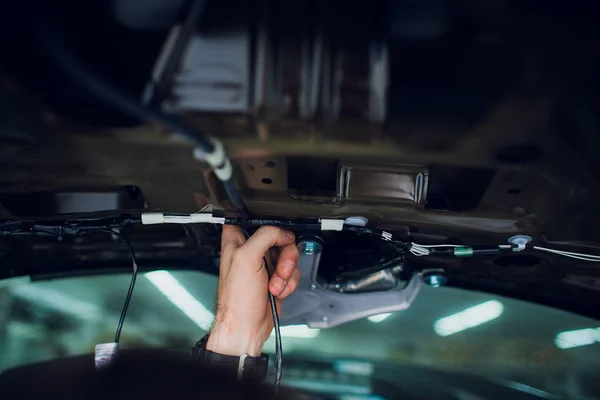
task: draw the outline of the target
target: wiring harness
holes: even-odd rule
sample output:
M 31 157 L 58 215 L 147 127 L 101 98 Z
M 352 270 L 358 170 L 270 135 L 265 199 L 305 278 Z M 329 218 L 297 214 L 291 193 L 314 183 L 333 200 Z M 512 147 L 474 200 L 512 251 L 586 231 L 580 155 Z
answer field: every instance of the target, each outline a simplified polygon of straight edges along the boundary
M 172 224 L 190 224 L 201 223 L 235 225 L 245 229 L 263 226 L 275 226 L 298 231 L 346 231 L 361 235 L 376 237 L 393 245 L 399 249 L 409 251 L 414 257 L 434 256 L 469 257 L 498 255 L 503 252 L 512 252 L 526 250 L 535 250 L 589 262 L 600 262 L 600 255 L 565 251 L 529 244 L 506 244 L 471 246 L 455 244 L 422 244 L 411 242 L 396 236 L 390 232 L 374 228 L 349 224 L 343 219 L 310 218 L 290 219 L 262 218 L 225 217 L 203 212 L 188 214 L 144 212 L 130 212 L 126 213 L 90 213 L 69 215 L 39 220 L 11 219 L 0 222 L 0 235 L 30 235 L 44 237 L 80 236 L 91 234 L 97 231 L 109 230 L 116 233 L 126 227 L 135 225 Z
M 67 235 L 79 236 L 102 232 L 110 234 L 120 239 L 127 247 L 131 253 L 133 264 L 133 271 L 130 284 L 116 330 L 114 342 L 118 349 L 121 332 L 136 281 L 138 266 L 134 250 L 129 242 L 120 232 L 123 228 L 134 225 L 173 224 L 193 224 L 197 223 L 224 224 L 240 226 L 248 236 L 247 229 L 263 226 L 276 226 L 298 231 L 349 231 L 359 235 L 375 236 L 395 246 L 399 251 L 406 250 L 416 257 L 437 256 L 463 257 L 492 256 L 504 252 L 522 251 L 528 249 L 545 252 L 589 262 L 600 262 L 600 255 L 595 255 L 565 251 L 521 243 L 479 246 L 469 246 L 454 244 L 422 244 L 411 242 L 395 237 L 393 233 L 383 230 L 362 226 L 357 226 L 340 219 L 307 218 L 297 219 L 254 218 L 242 217 L 220 217 L 210 213 L 202 212 L 189 214 L 130 212 L 108 215 L 104 213 L 94 213 L 64 216 L 53 219 L 49 218 L 40 221 L 19 219 L 6 220 L 0 223 L 0 235 L 27 235 L 60 238 Z M 276 359 L 275 390 L 277 394 L 282 374 L 282 349 L 279 317 L 274 297 L 269 293 L 276 337 Z M 264 259 L 265 268 L 269 271 L 266 259 Z

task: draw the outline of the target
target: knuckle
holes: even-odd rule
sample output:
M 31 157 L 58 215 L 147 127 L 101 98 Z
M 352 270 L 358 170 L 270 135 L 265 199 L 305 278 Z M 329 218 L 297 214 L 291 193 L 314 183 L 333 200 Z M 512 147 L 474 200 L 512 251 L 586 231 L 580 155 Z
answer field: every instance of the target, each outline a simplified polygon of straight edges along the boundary
M 293 279 L 289 281 L 287 287 L 288 287 L 290 291 L 294 291 L 297 287 L 298 285 L 298 281 Z
M 299 258 L 299 252 L 295 244 L 289 244 L 282 249 L 281 258 L 283 260 L 291 260 L 295 262 L 295 264 L 296 264 Z
M 281 228 L 273 226 L 263 226 L 259 228 L 257 232 L 266 237 L 275 237 L 280 234 Z
M 290 281 L 287 285 L 284 291 L 281 295 L 281 298 L 285 298 L 289 296 L 294 293 L 297 287 L 297 282 Z
M 298 258 L 299 256 L 299 251 L 298 247 L 294 244 L 293 245 L 292 243 L 290 252 L 291 250 L 292 255 L 294 258 Z
M 289 290 L 293 292 L 294 291 L 295 291 L 298 286 L 299 282 L 295 280 L 291 280 L 288 284 Z

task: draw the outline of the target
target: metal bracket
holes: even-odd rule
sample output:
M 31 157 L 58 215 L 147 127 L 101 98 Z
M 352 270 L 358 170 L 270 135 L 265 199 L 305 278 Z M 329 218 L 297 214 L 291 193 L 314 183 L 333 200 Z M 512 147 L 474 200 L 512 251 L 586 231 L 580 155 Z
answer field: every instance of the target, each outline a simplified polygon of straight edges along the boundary
M 312 328 L 322 328 L 333 327 L 354 320 L 378 314 L 404 310 L 410 307 L 423 285 L 422 272 L 415 272 L 403 289 L 368 293 L 341 293 L 327 289 L 317 282 L 317 275 L 321 251 L 306 252 L 307 242 L 300 242 L 298 246 L 300 251 L 300 256 L 298 264 L 301 274 L 299 285 L 295 292 L 282 302 L 281 325 L 295 325 L 306 324 Z

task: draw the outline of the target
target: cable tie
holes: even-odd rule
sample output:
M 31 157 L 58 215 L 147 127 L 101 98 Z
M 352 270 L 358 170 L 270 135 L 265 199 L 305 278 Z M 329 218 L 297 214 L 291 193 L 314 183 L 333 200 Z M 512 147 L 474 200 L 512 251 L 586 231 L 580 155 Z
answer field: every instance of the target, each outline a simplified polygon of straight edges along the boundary
M 320 219 L 321 226 L 321 230 L 326 231 L 326 230 L 333 231 L 342 231 L 343 229 L 344 224 L 344 220 L 338 219 Z
M 142 213 L 141 218 L 142 224 L 146 225 L 155 224 L 164 224 L 168 223 L 179 224 L 200 223 L 204 223 L 225 224 L 225 217 L 216 217 L 211 213 L 197 213 L 186 215 L 166 215 L 163 213 Z
M 223 217 L 214 217 L 212 213 L 193 213 L 195 214 L 190 214 L 191 223 L 209 223 L 224 224 L 225 222 L 225 218 Z
M 162 224 L 166 223 L 165 221 L 165 217 L 163 213 L 143 213 L 142 212 L 141 217 L 142 224 L 146 225 L 155 224 Z

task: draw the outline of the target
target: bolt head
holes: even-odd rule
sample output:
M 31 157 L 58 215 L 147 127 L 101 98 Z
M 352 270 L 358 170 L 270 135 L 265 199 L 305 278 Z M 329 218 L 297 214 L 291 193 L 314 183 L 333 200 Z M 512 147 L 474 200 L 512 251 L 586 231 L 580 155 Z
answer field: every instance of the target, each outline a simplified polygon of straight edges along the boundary
M 310 287 L 311 290 L 315 290 L 316 289 L 316 285 L 315 284 L 311 284 Z
M 314 254 L 314 250 L 315 244 L 314 242 L 307 242 L 305 248 L 304 253 L 307 255 L 312 255 Z
M 322 317 L 322 322 L 327 322 L 328 320 L 329 319 L 325 316 Z
M 322 251 L 322 245 L 319 243 L 315 241 L 303 241 L 299 247 L 300 251 L 302 251 L 305 255 L 309 255 L 311 256 Z

